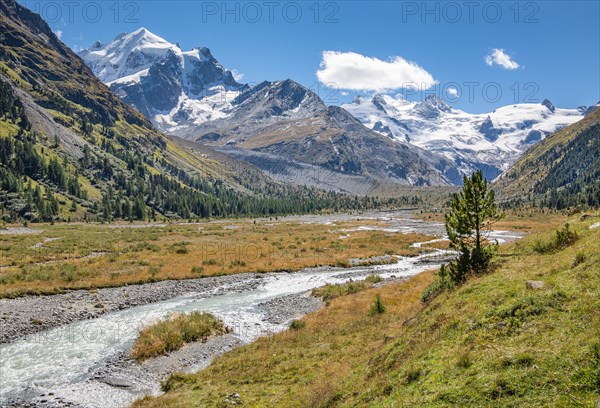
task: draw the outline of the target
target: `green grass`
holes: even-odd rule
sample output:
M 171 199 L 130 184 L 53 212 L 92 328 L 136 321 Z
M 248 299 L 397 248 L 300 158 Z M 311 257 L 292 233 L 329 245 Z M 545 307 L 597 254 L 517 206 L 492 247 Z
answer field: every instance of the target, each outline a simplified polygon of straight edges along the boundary
M 328 301 L 334 299 L 338 297 L 352 294 L 363 291 L 370 288 L 370 283 L 363 281 L 356 282 L 349 282 L 341 284 L 328 284 L 322 287 L 317 288 L 312 291 L 313 296 L 322 298 L 324 301 Z
M 575 217 L 569 220 L 579 239 L 554 251 L 541 254 L 534 250 L 535 242 L 553 240 L 556 232 L 547 232 L 528 237 L 517 243 L 501 247 L 499 263 L 493 272 L 470 280 L 458 289 L 444 291 L 425 305 L 420 302 L 421 293 L 434 279 L 432 272 L 420 274 L 403 283 L 365 290 L 332 299 L 330 305 L 302 319 L 305 324 L 301 330 L 290 330 L 237 349 L 217 359 L 210 368 L 193 375 L 178 375 L 169 382 L 169 392 L 158 398 L 149 397 L 137 402 L 136 407 L 186 407 L 223 406 L 225 396 L 238 392 L 245 406 L 401 407 L 406 406 L 451 407 L 455 406 L 508 407 L 596 407 L 600 393 L 600 229 L 589 230 L 592 221 L 579 222 Z M 380 294 L 386 312 L 375 317 L 368 314 L 376 294 Z M 527 280 L 544 281 L 544 288 L 536 290 L 526 289 Z
M 192 312 L 188 314 L 175 314 L 159 321 L 141 330 L 132 348 L 132 355 L 136 360 L 141 361 L 177 350 L 184 346 L 187 343 L 198 341 L 205 341 L 211 336 L 224 334 L 228 331 L 222 322 L 210 314 L 199 312 Z

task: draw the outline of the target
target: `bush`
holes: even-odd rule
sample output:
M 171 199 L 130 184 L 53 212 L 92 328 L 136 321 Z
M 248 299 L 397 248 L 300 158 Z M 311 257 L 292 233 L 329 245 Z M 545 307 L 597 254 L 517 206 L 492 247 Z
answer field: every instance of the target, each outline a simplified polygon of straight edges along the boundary
M 379 294 L 377 294 L 375 298 L 375 300 L 370 310 L 370 315 L 376 315 L 385 313 L 386 309 Z
M 533 244 L 533 250 L 538 253 L 543 254 L 552 253 L 567 247 L 571 245 L 578 239 L 578 235 L 575 231 L 571 230 L 568 222 L 564 227 L 556 231 L 555 236 L 549 242 L 538 241 Z
M 372 284 L 375 284 L 383 281 L 383 277 L 382 279 L 381 276 L 374 274 L 370 275 L 366 277 L 365 281 Z
M 184 344 L 200 340 L 204 341 L 212 335 L 226 334 L 228 330 L 222 322 L 210 314 L 201 312 L 193 312 L 188 314 L 183 314 L 179 313 L 163 319 L 141 330 L 132 348 L 132 356 L 139 361 L 174 351 L 182 347 Z
M 191 269 L 192 273 L 203 273 L 204 271 L 204 267 L 200 266 L 193 266 Z
M 406 374 L 406 383 L 409 384 L 415 381 L 416 381 L 421 377 L 422 373 L 420 369 L 410 369 Z
M 458 368 L 469 368 L 472 364 L 472 362 L 470 356 L 468 352 L 467 352 L 460 355 L 456 364 Z
M 573 268 L 585 262 L 586 258 L 586 256 L 584 253 L 580 252 L 578 252 L 575 257 L 574 262 L 573 260 L 572 266 Z
M 371 287 L 368 283 L 363 281 L 355 282 L 351 281 L 343 284 L 328 284 L 324 286 L 319 288 L 313 289 L 312 294 L 313 296 L 322 298 L 325 301 L 327 301 L 338 297 L 356 293 L 367 289 Z
M 305 327 L 305 322 L 300 320 L 299 320 L 296 319 L 291 321 L 289 328 L 293 330 L 299 330 Z

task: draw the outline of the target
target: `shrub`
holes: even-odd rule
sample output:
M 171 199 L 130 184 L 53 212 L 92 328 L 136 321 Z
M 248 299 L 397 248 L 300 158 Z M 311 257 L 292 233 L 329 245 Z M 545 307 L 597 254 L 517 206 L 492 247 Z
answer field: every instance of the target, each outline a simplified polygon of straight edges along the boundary
M 324 286 L 319 288 L 313 289 L 312 294 L 313 296 L 322 298 L 325 301 L 327 301 L 338 297 L 356 293 L 370 288 L 370 285 L 366 282 L 363 281 L 357 282 L 350 281 L 343 284 L 328 284 Z
M 203 273 L 204 271 L 204 267 L 200 266 L 193 266 L 191 269 L 192 273 Z
M 538 253 L 543 254 L 552 253 L 556 251 L 567 247 L 571 245 L 578 239 L 578 235 L 575 231 L 571 230 L 568 223 L 558 230 L 557 229 L 554 238 L 547 242 L 540 241 L 536 241 L 533 245 L 533 250 Z
M 384 305 L 380 295 L 378 293 L 375 298 L 375 300 L 370 310 L 370 315 L 376 315 L 385 313 L 386 309 Z
M 472 364 L 472 362 L 470 356 L 468 352 L 467 352 L 460 355 L 456 364 L 458 368 L 469 368 Z
M 586 258 L 586 256 L 584 253 L 580 252 L 578 252 L 575 257 L 573 262 L 572 265 L 573 268 L 585 262 Z
M 214 259 L 207 259 L 202 262 L 204 266 L 205 265 L 216 265 L 217 263 L 218 262 Z
M 193 312 L 188 314 L 184 314 L 180 313 L 172 315 L 142 329 L 139 334 L 132 348 L 132 355 L 136 360 L 140 361 L 177 350 L 187 343 L 200 340 L 204 341 L 212 335 L 226 334 L 228 330 L 222 322 L 210 314 L 201 312 Z
M 382 279 L 381 276 L 374 274 L 370 275 L 366 277 L 365 281 L 372 284 L 375 284 L 383 281 L 383 277 Z
M 292 320 L 289 327 L 293 330 L 299 330 L 305 327 L 305 322 L 300 320 L 294 319 L 296 320 Z
M 417 369 L 410 369 L 406 374 L 406 383 L 409 384 L 413 382 L 418 380 L 421 376 L 422 374 L 421 370 Z
M 155 275 L 160 272 L 161 268 L 160 266 L 152 266 L 149 268 L 149 272 L 151 275 Z

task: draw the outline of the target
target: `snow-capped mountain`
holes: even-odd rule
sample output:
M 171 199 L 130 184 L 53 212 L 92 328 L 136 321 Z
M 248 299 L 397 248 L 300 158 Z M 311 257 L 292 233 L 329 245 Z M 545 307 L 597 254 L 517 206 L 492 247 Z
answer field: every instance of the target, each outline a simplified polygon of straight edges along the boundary
M 548 135 L 583 118 L 587 108 L 569 109 L 558 109 L 548 99 L 539 104 L 517 104 L 499 108 L 490 113 L 472 114 L 451 107 L 438 97 L 432 95 L 419 102 L 410 102 L 405 99 L 377 93 L 373 98 L 358 97 L 351 103 L 342 106 L 369 128 L 392 139 L 410 143 L 429 151 L 437 153 L 453 161 L 459 173 L 466 174 L 476 169 L 482 169 L 488 178 L 493 179 L 506 169 L 528 148 Z
M 288 79 L 283 81 L 264 82 L 249 89 L 233 100 L 226 116 L 191 128 L 183 128 L 172 133 L 178 136 L 214 146 L 223 151 L 248 161 L 274 176 L 289 179 L 289 168 L 293 167 L 295 181 L 305 183 L 308 176 L 319 169 L 329 182 L 334 178 L 339 185 L 317 186 L 340 188 L 344 184 L 343 190 L 365 193 L 378 182 L 407 185 L 447 185 L 451 183 L 444 173 L 447 168 L 443 158 L 403 142 L 395 141 L 369 129 L 342 108 L 335 106 L 328 106 L 312 91 L 292 80 Z M 310 172 L 305 167 L 300 171 L 296 170 L 303 165 L 312 166 Z
M 204 47 L 195 48 L 190 51 L 182 51 L 178 45 L 172 44 L 144 28 L 141 28 L 129 34 L 123 33 L 116 37 L 114 41 L 107 45 L 97 42 L 89 49 L 78 53 L 100 80 L 107 84 L 117 95 L 151 119 L 160 129 L 167 131 L 184 126 L 197 124 L 222 117 L 224 111 L 230 107 L 230 102 L 248 87 L 237 82 L 231 71 L 225 69 L 212 55 L 209 49 Z
M 453 108 L 436 96 L 431 96 L 420 102 L 410 102 L 400 97 L 378 94 L 371 98 L 357 97 L 354 102 L 339 107 L 329 107 L 313 92 L 291 80 L 264 82 L 252 87 L 241 84 L 211 54 L 206 47 L 183 52 L 179 47 L 142 28 L 130 34 L 121 34 L 108 45 L 97 43 L 80 54 L 96 75 L 120 97 L 152 120 L 157 127 L 168 133 L 221 148 L 236 149 L 235 155 L 240 158 L 250 151 L 268 154 L 337 172 L 400 184 L 460 184 L 464 175 L 481 168 L 489 179 L 495 178 L 506 169 L 529 147 L 555 131 L 581 119 L 586 109 L 557 109 L 547 99 L 541 104 L 521 104 L 503 107 L 487 114 L 472 114 Z

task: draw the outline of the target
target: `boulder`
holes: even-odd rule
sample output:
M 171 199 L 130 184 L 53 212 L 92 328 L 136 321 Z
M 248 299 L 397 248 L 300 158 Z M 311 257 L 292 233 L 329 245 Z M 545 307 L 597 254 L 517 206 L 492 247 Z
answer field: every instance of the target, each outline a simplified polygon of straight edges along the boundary
M 526 288 L 530 290 L 537 290 L 542 289 L 545 285 L 545 283 L 541 281 L 526 281 Z

